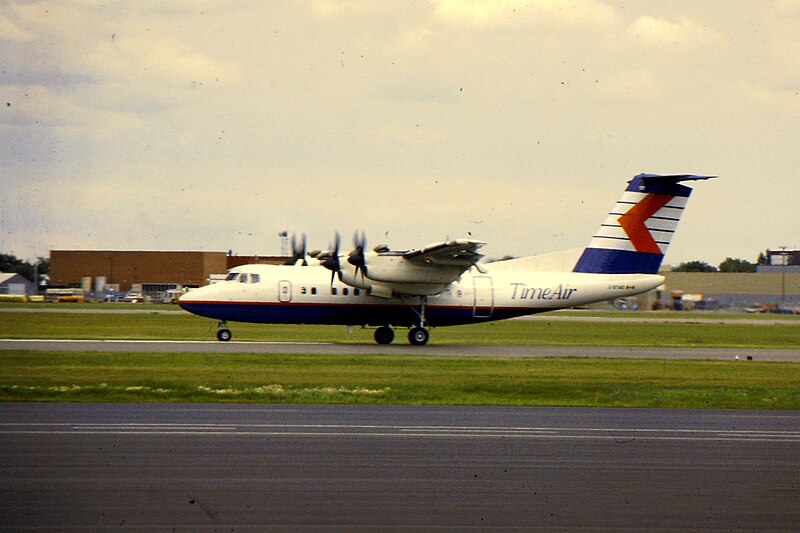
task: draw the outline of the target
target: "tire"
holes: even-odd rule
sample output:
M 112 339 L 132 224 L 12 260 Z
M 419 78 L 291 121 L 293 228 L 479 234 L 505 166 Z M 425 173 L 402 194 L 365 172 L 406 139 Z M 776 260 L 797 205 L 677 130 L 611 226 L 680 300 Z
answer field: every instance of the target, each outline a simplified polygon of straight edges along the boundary
M 377 344 L 387 345 L 392 343 L 394 339 L 394 332 L 389 326 L 383 326 L 376 329 L 374 333 L 374 338 Z
M 219 329 L 216 335 L 218 340 L 222 342 L 226 342 L 230 341 L 232 337 L 232 332 L 228 329 L 226 329 L 222 328 L 224 329 Z
M 429 335 L 428 331 L 424 328 L 418 327 L 413 327 L 409 332 L 408 337 L 409 341 L 412 345 L 421 346 L 427 344 L 429 339 Z

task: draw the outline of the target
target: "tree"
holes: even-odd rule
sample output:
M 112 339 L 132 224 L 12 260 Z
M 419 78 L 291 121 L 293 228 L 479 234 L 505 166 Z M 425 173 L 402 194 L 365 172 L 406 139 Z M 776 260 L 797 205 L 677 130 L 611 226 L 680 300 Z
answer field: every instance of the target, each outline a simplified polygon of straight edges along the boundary
M 758 257 L 757 260 L 756 264 L 759 265 L 768 265 L 769 263 L 767 255 L 763 252 L 761 252 Z
M 756 272 L 756 265 L 753 264 L 746 260 L 727 257 L 719 266 L 719 272 Z
M 38 274 L 40 275 L 45 274 L 50 275 L 51 266 L 50 259 L 45 257 L 38 257 Z
M 688 261 L 680 264 L 671 271 L 676 272 L 716 272 L 717 268 L 712 266 L 705 262 L 699 261 Z
M 16 257 L 12 254 L 1 253 L 0 256 L 0 272 L 13 273 L 24 274 L 26 263 Z
M 29 280 L 36 283 L 38 281 L 34 279 L 36 271 L 38 274 L 49 274 L 50 270 L 50 261 L 46 258 L 39 257 L 36 263 L 31 264 L 27 261 L 20 260 L 12 254 L 0 253 L 0 272 L 13 273 L 19 274 Z M 37 271 L 37 262 L 38 263 L 38 273 Z

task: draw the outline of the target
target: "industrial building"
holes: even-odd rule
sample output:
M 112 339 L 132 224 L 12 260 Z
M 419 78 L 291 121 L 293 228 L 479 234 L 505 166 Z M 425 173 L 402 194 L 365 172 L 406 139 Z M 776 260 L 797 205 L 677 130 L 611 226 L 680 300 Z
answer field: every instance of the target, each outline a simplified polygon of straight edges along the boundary
M 107 251 L 85 250 L 52 250 L 51 255 L 51 285 L 58 287 L 82 287 L 84 291 L 100 293 L 107 290 L 125 293 L 133 289 L 141 292 L 143 296 L 162 294 L 176 289 L 206 285 L 211 277 L 225 274 L 228 269 L 250 263 L 282 264 L 289 258 L 282 256 L 239 256 L 229 252 L 207 251 Z M 788 249 L 786 265 L 777 266 L 773 264 L 754 273 L 704 273 L 663 271 L 667 281 L 660 289 L 623 303 L 629 308 L 648 309 L 673 307 L 676 295 L 681 295 L 688 307 L 707 308 L 744 308 L 760 305 L 800 306 L 800 267 L 794 264 L 795 258 Z M 623 302 L 611 302 L 607 305 L 622 305 Z
M 79 286 L 86 283 L 87 278 L 92 278 L 86 290 L 103 291 L 107 285 L 123 292 L 130 290 L 133 286 L 147 283 L 176 284 L 187 286 L 198 286 L 205 285 L 209 275 L 226 271 L 226 254 L 221 252 L 188 251 L 182 252 L 146 251 L 53 250 L 50 255 L 51 267 L 51 284 L 57 286 Z
M 693 303 L 689 306 L 695 306 L 695 302 L 704 302 L 697 308 L 749 308 L 760 305 L 780 305 L 792 307 L 800 307 L 800 272 L 791 272 L 787 269 L 785 273 L 777 271 L 750 273 L 736 273 L 714 272 L 707 273 L 687 272 L 662 272 L 666 279 L 660 300 L 661 305 L 669 307 L 673 298 L 680 295 L 682 300 Z
M 212 275 L 224 274 L 228 269 L 241 264 L 257 262 L 270 263 L 283 262 L 287 258 L 277 257 L 234 256 L 230 253 L 211 251 L 124 251 L 102 250 L 53 250 L 50 255 L 51 267 L 51 285 L 58 287 L 82 287 L 85 292 L 100 292 L 111 290 L 122 293 L 135 289 L 144 292 L 163 292 L 172 288 L 205 286 Z
M 15 273 L 0 273 L 0 295 L 23 296 L 28 295 L 35 292 L 36 286 L 30 281 L 19 274 Z
M 684 308 L 714 309 L 719 308 L 732 308 L 753 309 L 759 307 L 785 310 L 800 307 L 800 250 L 782 247 L 776 250 L 768 249 L 766 253 L 766 264 L 756 265 L 756 273 L 722 272 L 699 273 L 695 272 L 673 272 L 667 267 L 663 273 L 666 279 L 659 303 L 667 307 L 680 299 Z

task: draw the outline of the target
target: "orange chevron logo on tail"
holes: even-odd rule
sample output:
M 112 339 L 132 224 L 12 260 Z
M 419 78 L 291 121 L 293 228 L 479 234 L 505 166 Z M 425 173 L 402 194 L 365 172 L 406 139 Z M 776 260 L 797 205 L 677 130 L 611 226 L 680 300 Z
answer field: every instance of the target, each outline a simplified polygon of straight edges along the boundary
M 658 254 L 662 254 L 661 250 L 646 226 L 645 222 L 669 202 L 674 196 L 661 194 L 648 194 L 629 210 L 618 219 L 620 225 L 627 235 L 634 247 L 639 252 Z

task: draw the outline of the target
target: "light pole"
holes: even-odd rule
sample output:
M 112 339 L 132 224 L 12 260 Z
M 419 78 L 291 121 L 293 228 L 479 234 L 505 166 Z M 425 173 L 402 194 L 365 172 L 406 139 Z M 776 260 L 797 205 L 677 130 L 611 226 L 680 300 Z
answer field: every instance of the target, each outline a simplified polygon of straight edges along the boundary
M 780 246 L 781 250 L 782 260 L 782 271 L 781 304 L 785 304 L 785 276 L 787 260 L 786 250 L 787 246 Z

